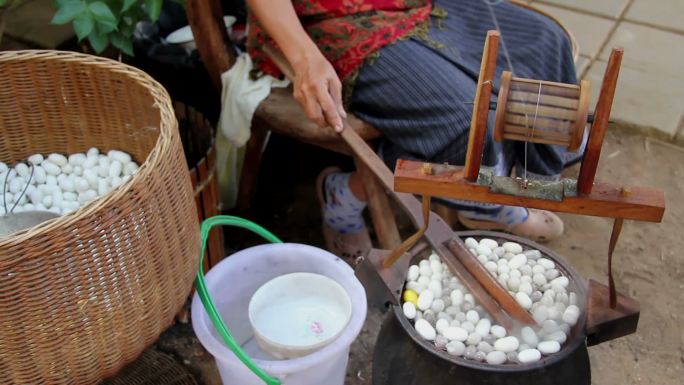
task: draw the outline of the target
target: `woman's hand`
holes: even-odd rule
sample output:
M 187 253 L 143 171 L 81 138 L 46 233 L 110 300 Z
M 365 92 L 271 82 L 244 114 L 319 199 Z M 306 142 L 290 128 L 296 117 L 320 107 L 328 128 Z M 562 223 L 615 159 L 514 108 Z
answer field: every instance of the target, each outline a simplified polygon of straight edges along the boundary
M 343 123 L 342 119 L 347 117 L 342 102 L 342 85 L 333 67 L 319 51 L 315 49 L 315 53 L 308 54 L 292 63 L 295 74 L 294 85 L 294 97 L 303 108 L 307 116 L 321 127 L 329 125 L 339 132 L 343 131 Z
M 293 68 L 295 74 L 294 85 L 294 96 L 306 113 L 308 117 L 322 127 L 330 124 L 338 133 L 343 130 L 343 118 L 347 117 L 342 105 L 341 83 L 334 69 L 305 31 L 296 13 L 291 0 L 247 0 L 249 7 L 266 31 L 275 41 L 289 63 Z

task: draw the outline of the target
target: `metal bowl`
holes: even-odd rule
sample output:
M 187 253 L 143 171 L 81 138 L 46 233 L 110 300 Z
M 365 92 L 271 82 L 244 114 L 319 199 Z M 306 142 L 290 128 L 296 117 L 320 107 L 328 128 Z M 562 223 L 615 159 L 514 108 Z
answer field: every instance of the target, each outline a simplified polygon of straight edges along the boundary
M 567 340 L 558 353 L 544 357 L 538 362 L 527 364 L 513 364 L 493 365 L 450 355 L 445 351 L 437 349 L 433 343 L 423 339 L 404 315 L 400 306 L 392 306 L 385 319 L 377 341 L 374 356 L 373 385 L 410 384 L 450 385 L 455 384 L 481 385 L 488 384 L 528 384 L 543 385 L 547 384 L 590 385 L 590 369 L 585 335 L 587 283 L 571 265 L 563 258 L 551 250 L 527 239 L 503 233 L 481 231 L 457 232 L 461 238 L 472 237 L 477 239 L 490 238 L 499 241 L 512 241 L 521 244 L 525 250 L 537 249 L 546 257 L 554 261 L 559 271 L 571 280 L 569 290 L 576 292 L 582 313 L 577 324 L 572 328 Z M 414 262 L 424 259 L 426 255 L 417 255 Z

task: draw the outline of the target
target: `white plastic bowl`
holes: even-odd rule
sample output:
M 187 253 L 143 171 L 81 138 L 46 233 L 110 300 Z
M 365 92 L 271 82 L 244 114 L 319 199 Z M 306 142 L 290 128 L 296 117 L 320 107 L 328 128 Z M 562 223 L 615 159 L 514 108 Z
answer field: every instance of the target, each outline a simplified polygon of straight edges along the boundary
M 260 287 L 251 298 L 248 309 L 249 319 L 253 329 L 255 338 L 261 348 L 276 358 L 287 359 L 302 357 L 318 350 L 335 340 L 342 332 L 350 321 L 352 313 L 352 303 L 345 289 L 333 279 L 317 274 L 300 272 L 283 275 L 269 281 Z
M 189 49 L 194 49 L 195 47 L 194 37 L 190 25 L 181 28 L 173 32 L 166 37 L 166 41 L 171 44 L 178 44 L 183 46 Z M 226 28 L 230 34 L 232 25 L 236 22 L 236 18 L 233 16 L 224 16 L 224 21 Z

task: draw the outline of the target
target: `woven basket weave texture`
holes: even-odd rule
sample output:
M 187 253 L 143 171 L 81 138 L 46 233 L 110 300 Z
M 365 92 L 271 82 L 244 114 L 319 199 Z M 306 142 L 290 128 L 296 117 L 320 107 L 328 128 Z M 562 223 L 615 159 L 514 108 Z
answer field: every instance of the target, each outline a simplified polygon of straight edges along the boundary
M 129 182 L 72 213 L 0 240 L 0 384 L 93 384 L 114 374 L 126 364 L 137 358 L 171 323 L 189 294 L 196 271 L 199 246 L 198 223 L 191 185 L 170 99 L 165 90 L 145 73 L 118 62 L 76 53 L 49 51 L 0 52 L 0 160 L 10 164 L 34 154 L 86 152 L 92 146 L 102 150 L 119 149 L 131 154 L 141 167 Z
M 127 366 L 118 374 L 114 377 L 101 382 L 99 385 L 197 385 L 196 381 L 190 372 L 181 364 L 174 360 L 174 358 L 153 348 L 149 348 L 137 360 Z

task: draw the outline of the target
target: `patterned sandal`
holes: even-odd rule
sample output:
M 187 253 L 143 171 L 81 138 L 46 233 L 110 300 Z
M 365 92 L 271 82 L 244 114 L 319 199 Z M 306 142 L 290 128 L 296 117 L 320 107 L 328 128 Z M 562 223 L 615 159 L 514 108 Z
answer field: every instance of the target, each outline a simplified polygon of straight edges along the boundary
M 322 229 L 327 249 L 332 253 L 351 263 L 358 257 L 366 255 L 372 247 L 372 244 L 367 227 L 364 225 L 360 231 L 349 234 L 343 234 L 330 227 L 323 218 L 322 220 Z M 342 172 L 338 167 L 328 167 L 319 174 L 316 181 L 316 187 L 317 195 L 321 206 L 321 217 L 324 218 L 323 212 L 325 209 L 325 181 L 326 177 L 332 174 Z
M 540 243 L 547 242 L 557 238 L 561 236 L 564 230 L 564 224 L 560 217 L 550 211 L 534 209 L 528 209 L 528 218 L 521 223 L 512 226 L 508 226 L 497 222 L 472 219 L 466 217 L 459 213 L 458 218 L 462 225 L 469 229 L 480 230 L 504 231 L 509 233 L 527 238 Z

